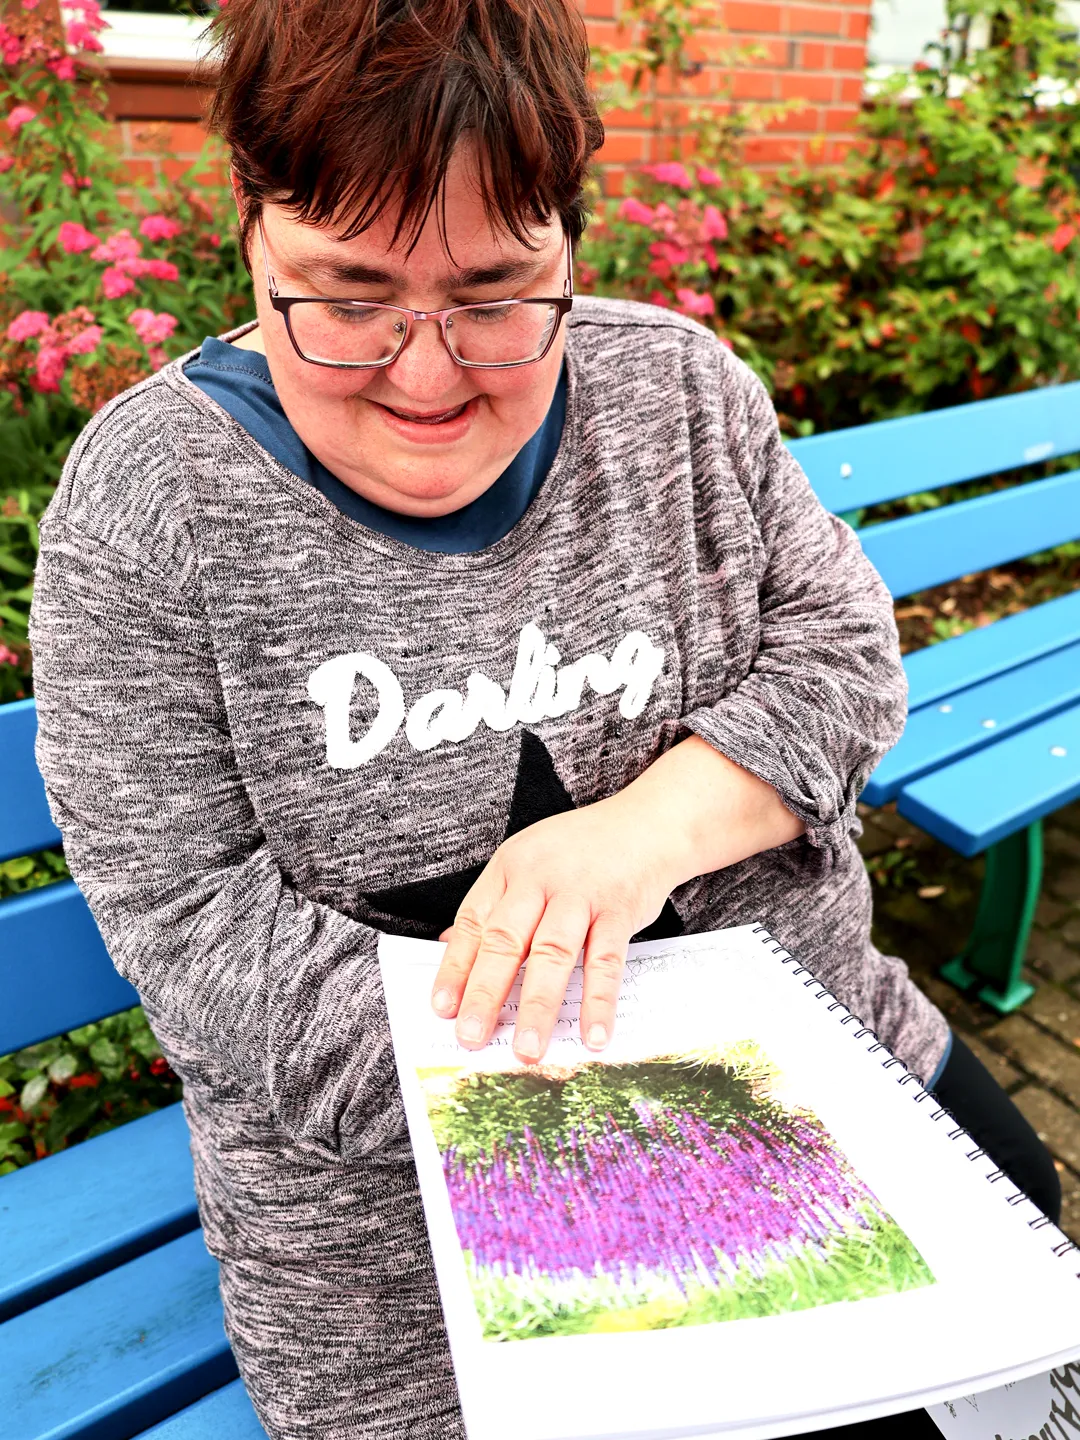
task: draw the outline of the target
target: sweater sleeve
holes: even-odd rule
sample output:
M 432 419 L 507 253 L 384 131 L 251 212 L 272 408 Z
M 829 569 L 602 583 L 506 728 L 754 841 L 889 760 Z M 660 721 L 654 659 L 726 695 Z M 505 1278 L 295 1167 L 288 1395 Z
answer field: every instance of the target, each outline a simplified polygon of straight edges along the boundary
M 406 1133 L 376 959 L 376 932 L 323 904 L 313 902 L 288 884 L 261 829 L 236 764 L 222 689 L 195 578 L 183 586 L 56 516 L 43 518 L 30 624 L 38 728 L 35 753 L 54 821 L 61 830 L 68 867 L 90 907 L 114 964 L 152 1011 L 226 1066 L 246 1098 L 267 1104 L 276 1122 L 297 1146 L 327 1160 L 345 1162 L 373 1153 Z
M 787 808 L 805 823 L 808 843 L 823 848 L 839 846 L 859 830 L 856 799 L 877 763 L 899 738 L 905 722 L 907 687 L 890 593 L 865 554 L 853 529 L 823 508 L 803 471 L 784 444 L 767 390 L 748 368 L 727 354 L 721 356 L 730 408 L 725 427 L 737 481 L 751 512 L 758 595 L 758 641 L 748 670 L 737 685 L 715 703 L 697 707 L 681 723 L 774 788 Z M 705 512 L 717 527 L 731 524 L 715 497 Z

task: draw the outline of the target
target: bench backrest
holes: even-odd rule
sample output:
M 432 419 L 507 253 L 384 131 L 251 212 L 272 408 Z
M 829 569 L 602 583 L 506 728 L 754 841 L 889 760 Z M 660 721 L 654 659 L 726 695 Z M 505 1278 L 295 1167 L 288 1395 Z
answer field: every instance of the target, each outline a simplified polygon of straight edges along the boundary
M 92 915 L 74 880 L 64 880 L 0 901 L 0 1055 L 137 1005 L 138 993 L 114 968 Z M 33 698 L 0 705 L 0 754 L 3 758 L 4 797 L 0 807 L 0 861 L 61 845 L 62 837 L 51 818 L 44 786 L 34 755 L 37 721 Z
M 1080 381 L 858 427 L 788 442 L 824 505 L 835 513 L 843 513 L 1080 451 Z M 860 529 L 860 540 L 894 595 L 901 596 L 1080 538 L 1080 471 L 1073 472 Z

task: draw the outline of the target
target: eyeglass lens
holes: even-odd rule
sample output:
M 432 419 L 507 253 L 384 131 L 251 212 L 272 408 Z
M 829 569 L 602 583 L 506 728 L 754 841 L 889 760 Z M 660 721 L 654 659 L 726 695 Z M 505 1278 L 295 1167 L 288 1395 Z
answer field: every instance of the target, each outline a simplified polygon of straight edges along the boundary
M 309 301 L 291 304 L 289 317 L 295 343 L 307 360 L 337 363 L 370 364 L 391 360 L 401 346 L 406 328 L 405 317 L 397 310 L 359 304 Z M 540 357 L 558 320 L 559 308 L 544 301 L 480 306 L 457 311 L 446 319 L 446 336 L 454 357 L 466 363 L 492 365 L 519 363 Z

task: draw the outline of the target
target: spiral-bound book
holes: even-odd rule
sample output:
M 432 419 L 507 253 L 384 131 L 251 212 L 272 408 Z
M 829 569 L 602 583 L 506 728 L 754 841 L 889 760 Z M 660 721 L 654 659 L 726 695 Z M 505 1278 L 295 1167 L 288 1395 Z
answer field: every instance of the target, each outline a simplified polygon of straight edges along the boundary
M 442 944 L 382 936 L 379 952 L 395 1051 L 468 1440 L 650 1440 L 693 1435 L 765 1440 L 918 1409 L 1046 1372 L 1080 1354 L 1080 1252 L 1011 1182 L 876 1036 L 759 925 L 630 946 L 612 1042 L 598 1057 L 579 1041 L 581 969 L 572 976 L 551 1043 L 539 1068 L 522 1066 L 511 1050 L 519 987 L 511 992 L 489 1046 L 467 1053 L 428 1002 Z

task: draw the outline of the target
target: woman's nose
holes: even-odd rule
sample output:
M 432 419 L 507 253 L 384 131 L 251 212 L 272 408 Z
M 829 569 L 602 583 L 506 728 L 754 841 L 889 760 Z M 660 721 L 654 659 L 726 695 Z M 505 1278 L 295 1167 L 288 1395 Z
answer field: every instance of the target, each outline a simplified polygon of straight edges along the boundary
M 413 319 L 407 340 L 396 358 L 386 369 L 386 373 L 398 390 L 416 400 L 438 400 L 459 383 L 461 369 L 452 358 L 443 339 L 438 321 Z

